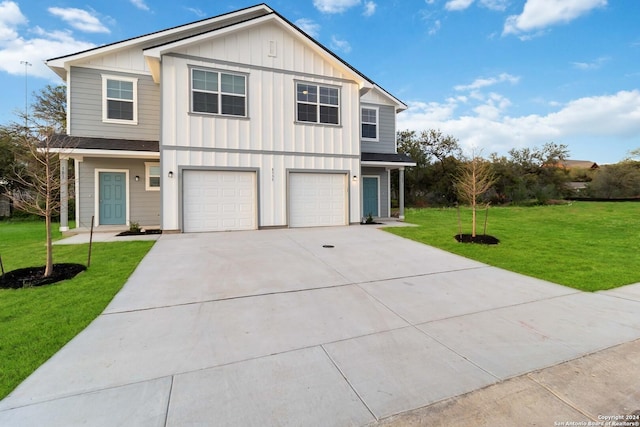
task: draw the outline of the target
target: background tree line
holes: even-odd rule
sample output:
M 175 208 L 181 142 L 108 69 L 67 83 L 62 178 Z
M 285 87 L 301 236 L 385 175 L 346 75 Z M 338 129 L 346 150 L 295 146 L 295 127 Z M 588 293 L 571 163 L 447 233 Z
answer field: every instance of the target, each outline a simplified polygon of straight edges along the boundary
M 579 181 L 586 183 L 586 189 L 580 193 L 579 197 L 608 198 L 640 198 L 640 162 L 633 158 L 640 158 L 640 149 L 632 151 L 629 158 L 617 164 L 602 166 L 595 170 L 567 168 L 564 162 L 570 157 L 567 145 L 550 142 L 540 147 L 511 149 L 505 157 L 492 153 L 486 158 L 493 176 L 493 185 L 481 198 L 483 203 L 500 204 L 545 204 L 552 200 L 578 196 L 568 183 Z M 470 158 L 465 155 L 457 138 L 432 129 L 420 132 L 406 130 L 397 133 L 397 146 L 400 153 L 408 154 L 418 165 L 405 170 L 405 181 L 406 201 L 408 206 L 451 206 L 458 202 L 456 184 L 462 169 L 477 157 L 477 152 Z M 397 171 L 392 178 L 397 180 Z

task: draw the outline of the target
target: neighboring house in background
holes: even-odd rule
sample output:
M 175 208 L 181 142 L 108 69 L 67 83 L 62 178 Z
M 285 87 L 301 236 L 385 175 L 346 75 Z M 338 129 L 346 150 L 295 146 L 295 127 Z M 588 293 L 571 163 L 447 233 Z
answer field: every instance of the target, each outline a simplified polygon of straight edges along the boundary
M 73 141 L 71 150 L 61 150 L 61 162 L 75 161 L 76 227 L 87 229 L 93 216 L 97 226 L 126 225 L 134 221 L 146 227 L 158 226 L 167 231 L 193 232 L 266 228 L 344 225 L 359 222 L 363 216 L 390 217 L 390 170 L 400 169 L 400 215 L 403 219 L 403 168 L 416 165 L 411 159 L 396 152 L 396 114 L 408 107 L 264 4 L 215 17 L 50 60 L 46 64 L 67 83 L 68 101 L 67 136 L 59 136 L 60 140 Z M 63 217 L 62 230 L 68 228 Z
M 565 160 L 561 162 L 560 167 L 569 170 L 592 170 L 599 169 L 599 165 L 595 162 L 582 160 Z M 580 195 L 583 191 L 587 189 L 588 185 L 588 181 L 573 181 L 567 183 L 567 187 L 570 191 L 576 195 Z
M 599 165 L 595 162 L 582 160 L 565 160 L 560 163 L 560 167 L 567 169 L 598 169 Z

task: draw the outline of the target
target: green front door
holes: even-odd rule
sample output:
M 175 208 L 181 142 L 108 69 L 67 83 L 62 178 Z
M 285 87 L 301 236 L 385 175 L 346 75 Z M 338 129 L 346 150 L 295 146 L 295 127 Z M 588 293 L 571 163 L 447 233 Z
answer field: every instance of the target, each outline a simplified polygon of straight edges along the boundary
M 123 172 L 99 172 L 99 225 L 122 225 L 126 224 L 126 174 Z
M 370 177 L 363 177 L 363 211 L 362 213 L 365 218 L 370 215 L 373 217 L 379 216 L 378 208 L 379 204 L 378 193 L 379 193 L 378 184 L 378 179 Z

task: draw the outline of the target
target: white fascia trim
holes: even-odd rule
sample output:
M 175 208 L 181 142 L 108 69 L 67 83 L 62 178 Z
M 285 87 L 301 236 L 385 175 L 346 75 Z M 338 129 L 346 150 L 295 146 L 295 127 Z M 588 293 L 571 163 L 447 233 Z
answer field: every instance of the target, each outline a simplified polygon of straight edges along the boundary
M 98 157 L 121 158 L 140 158 L 151 159 L 160 158 L 160 152 L 138 151 L 116 150 L 79 149 L 62 149 L 51 149 L 50 152 L 63 153 L 66 158 L 87 157 Z
M 387 162 L 367 161 L 361 161 L 361 166 L 385 167 L 389 167 L 393 169 L 395 166 L 396 168 L 403 167 L 413 167 L 417 165 L 415 162 Z
M 379 91 L 384 95 L 390 99 L 396 106 L 396 113 L 403 111 L 408 109 L 408 105 L 401 101 L 379 86 L 378 85 L 374 85 L 374 89 L 378 90 Z
M 136 45 L 145 44 L 152 40 L 165 37 L 174 34 L 178 34 L 219 21 L 223 21 L 228 19 L 262 10 L 266 13 L 273 13 L 273 10 L 264 4 L 253 7 L 217 16 L 201 21 L 199 21 L 165 30 L 160 31 L 109 45 L 92 49 L 63 57 L 46 61 L 45 64 L 56 71 L 55 68 L 62 69 L 68 69 L 72 62 L 85 60 L 89 58 L 115 52 L 119 50 L 126 49 Z
M 365 88 L 373 88 L 374 86 L 364 78 L 342 62 L 336 58 L 314 40 L 307 37 L 276 14 L 272 13 L 251 20 L 190 37 L 170 43 L 155 47 L 144 49 L 143 53 L 151 71 L 158 67 L 157 63 L 159 63 L 163 55 L 215 37 L 223 36 L 247 28 L 267 22 L 275 22 L 293 33 L 316 52 L 323 57 L 335 67 L 339 69 L 359 84 L 360 89 Z
M 276 15 L 270 14 L 249 21 L 243 22 L 227 27 L 222 28 L 176 41 L 143 50 L 144 56 L 154 58 L 159 60 L 161 56 L 169 52 L 189 46 L 209 39 L 215 35 L 216 37 L 239 31 L 239 30 L 261 23 L 269 21 L 274 19 Z

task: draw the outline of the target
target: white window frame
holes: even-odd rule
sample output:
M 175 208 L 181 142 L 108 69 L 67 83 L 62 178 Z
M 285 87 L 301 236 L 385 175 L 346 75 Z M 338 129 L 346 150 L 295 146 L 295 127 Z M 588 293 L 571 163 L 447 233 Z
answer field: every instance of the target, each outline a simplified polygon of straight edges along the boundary
M 193 114 L 199 114 L 217 116 L 243 118 L 248 118 L 248 75 L 244 73 L 232 72 L 224 70 L 209 69 L 207 68 L 194 66 L 189 69 L 190 104 L 190 112 Z M 194 100 L 193 93 L 198 92 L 211 93 L 217 95 L 218 105 L 218 112 L 214 113 L 202 111 L 195 111 L 194 106 Z M 194 89 L 193 84 L 193 71 L 199 71 L 217 74 L 218 87 L 217 91 L 210 91 L 198 89 Z M 222 96 L 225 95 L 244 98 L 244 115 L 240 115 L 224 113 L 222 111 Z M 244 94 L 231 93 L 222 91 L 222 80 L 221 76 L 224 74 L 244 78 Z
M 156 177 L 161 178 L 161 169 L 157 175 L 152 175 L 150 172 L 151 167 L 156 167 L 160 168 L 160 162 L 145 162 L 145 191 L 160 191 L 161 185 L 161 181 L 157 187 L 150 185 L 150 177 Z
M 342 112 L 341 103 L 341 87 L 332 85 L 322 84 L 303 81 L 294 81 L 295 113 L 295 119 L 296 123 L 305 124 L 314 124 L 328 126 L 341 126 L 341 116 Z M 317 102 L 299 101 L 298 98 L 298 85 L 316 86 Z M 298 104 L 316 105 L 316 121 L 310 121 L 300 120 L 298 116 Z M 320 107 L 323 106 L 330 107 L 338 109 L 337 115 L 338 123 L 326 123 L 320 121 Z M 337 89 L 338 101 L 337 105 L 321 103 L 320 100 L 320 88 Z
M 378 107 L 370 106 L 361 106 L 361 112 L 360 116 L 361 120 L 360 127 L 361 135 L 361 139 L 365 141 L 378 142 L 379 140 L 379 125 L 380 115 Z M 370 110 L 374 110 L 376 113 L 376 119 L 375 123 L 371 122 L 365 122 L 371 125 L 375 125 L 376 133 L 376 137 L 374 138 L 364 137 L 362 134 L 362 125 L 365 124 L 362 119 L 362 113 L 364 109 Z
M 106 123 L 113 123 L 133 125 L 138 125 L 138 78 L 114 75 L 108 75 L 102 74 L 102 121 Z M 132 120 L 117 119 L 109 118 L 108 115 L 108 101 L 110 100 L 107 95 L 107 82 L 110 80 L 133 82 L 133 100 L 131 101 L 133 105 L 133 116 Z M 114 100 L 123 101 L 127 101 L 129 100 L 115 99 Z

